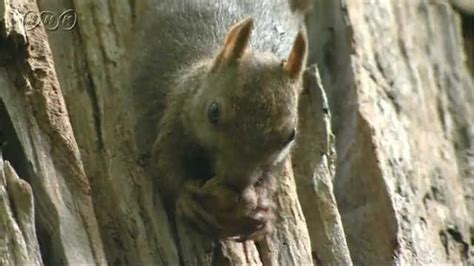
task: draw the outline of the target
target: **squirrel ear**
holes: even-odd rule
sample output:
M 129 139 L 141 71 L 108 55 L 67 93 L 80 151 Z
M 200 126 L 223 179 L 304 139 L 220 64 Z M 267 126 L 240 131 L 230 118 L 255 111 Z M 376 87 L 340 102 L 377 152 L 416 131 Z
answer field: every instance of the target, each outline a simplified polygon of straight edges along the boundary
M 306 34 L 304 30 L 300 30 L 295 39 L 292 49 L 288 58 L 284 65 L 285 71 L 289 74 L 291 79 L 298 79 L 301 75 L 305 66 L 306 62 L 307 53 L 308 47 Z
M 215 60 L 213 68 L 214 69 L 220 66 L 231 64 L 237 62 L 237 60 L 241 58 L 249 42 L 250 36 L 253 26 L 253 18 L 250 17 L 237 23 L 232 26 L 227 35 L 225 41 L 223 49 L 220 51 Z

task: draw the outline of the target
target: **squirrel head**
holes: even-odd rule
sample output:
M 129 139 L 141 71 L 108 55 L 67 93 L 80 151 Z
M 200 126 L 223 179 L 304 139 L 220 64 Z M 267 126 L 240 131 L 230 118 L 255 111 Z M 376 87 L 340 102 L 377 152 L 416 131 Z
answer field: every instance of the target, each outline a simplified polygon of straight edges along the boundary
M 307 39 L 303 29 L 298 33 L 287 59 L 282 61 L 272 54 L 253 51 L 248 47 L 254 19 L 248 18 L 234 25 L 229 31 L 222 48 L 208 64 L 207 72 L 200 76 L 199 89 L 190 102 L 192 112 L 189 120 L 193 134 L 198 140 L 212 155 L 214 162 L 214 174 L 222 176 L 237 189 L 243 189 L 254 183 L 267 171 L 287 157 L 297 133 L 297 120 L 298 98 L 302 88 L 302 74 L 305 66 L 307 54 Z

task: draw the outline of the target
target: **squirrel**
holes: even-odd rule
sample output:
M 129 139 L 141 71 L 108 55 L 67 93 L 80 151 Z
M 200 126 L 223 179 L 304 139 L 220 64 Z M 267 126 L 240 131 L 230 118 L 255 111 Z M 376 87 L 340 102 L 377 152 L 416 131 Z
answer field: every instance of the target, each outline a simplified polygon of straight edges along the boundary
M 289 155 L 297 133 L 298 98 L 302 89 L 302 74 L 306 64 L 308 46 L 304 25 L 304 16 L 297 11 L 303 1 L 254 1 L 234 0 L 219 2 L 208 0 L 164 0 L 157 3 L 146 23 L 140 23 L 137 62 L 134 66 L 133 92 L 139 103 L 135 107 L 139 115 L 136 120 L 137 138 L 139 149 L 146 150 L 154 137 L 151 153 L 150 167 L 158 191 L 171 218 L 177 215 L 199 231 L 219 239 L 232 238 L 240 241 L 257 239 L 271 232 L 274 219 L 274 205 L 272 199 L 278 177 L 274 175 Z M 158 124 L 156 135 L 147 132 L 153 132 L 154 121 Z M 147 101 L 150 107 L 140 104 Z

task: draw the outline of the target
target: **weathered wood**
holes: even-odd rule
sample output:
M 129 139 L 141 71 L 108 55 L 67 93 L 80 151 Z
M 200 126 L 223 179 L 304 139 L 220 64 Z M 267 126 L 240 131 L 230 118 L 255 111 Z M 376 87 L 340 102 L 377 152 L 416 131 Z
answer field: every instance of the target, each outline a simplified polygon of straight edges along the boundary
M 22 16 L 28 11 L 39 12 L 35 2 L 26 1 L 2 2 L 5 12 L 5 31 L 0 33 L 2 46 L 2 68 L 0 75 L 3 84 L 0 96 L 12 121 L 28 161 L 31 185 L 37 199 L 37 222 L 50 240 L 44 245 L 50 245 L 49 249 L 55 254 L 51 257 L 43 258 L 46 262 L 65 263 L 81 262 L 86 263 L 105 263 L 105 257 L 90 194 L 90 190 L 77 147 L 60 87 L 56 75 L 45 31 L 41 25 L 31 30 L 25 30 Z
M 0 233 L 0 264 L 3 265 L 43 265 L 42 259 L 36 235 L 36 230 L 34 218 L 34 201 L 31 186 L 25 181 L 20 179 L 8 161 L 3 161 L 0 150 Z
M 276 193 L 275 194 L 276 214 L 275 229 L 273 233 L 258 243 L 258 249 L 264 265 L 305 265 L 312 264 L 313 260 L 311 254 L 311 244 L 305 218 L 299 202 L 290 158 L 285 162 L 285 166 L 281 171 L 278 176 Z
M 345 236 L 332 185 L 335 172 L 335 140 L 331 128 L 331 115 L 327 97 L 322 85 L 317 66 L 313 65 L 306 70 L 304 81 L 305 85 L 300 101 L 299 114 L 300 118 L 297 144 L 293 152 L 293 167 L 297 184 L 298 197 L 303 209 L 311 239 L 312 250 L 315 261 L 324 265 L 329 264 L 349 265 L 352 263 L 346 241 Z
M 336 137 L 337 160 L 335 182 L 336 196 L 352 258 L 355 264 L 418 263 L 466 263 L 469 259 L 469 229 L 473 221 L 466 211 L 473 190 L 463 190 L 463 183 L 472 184 L 473 176 L 472 151 L 474 143 L 472 107 L 474 103 L 472 80 L 466 69 L 458 16 L 447 1 L 320 1 L 310 24 L 316 40 L 312 57 L 321 68 L 323 83 L 328 93 L 333 113 L 333 126 Z
M 63 87 L 71 121 L 78 144 L 81 149 L 85 172 L 90 177 L 92 193 L 97 216 L 108 261 L 112 263 L 135 264 L 154 264 L 175 265 L 179 263 L 178 252 L 169 228 L 167 218 L 161 205 L 153 193 L 152 180 L 146 175 L 139 157 L 135 153 L 128 116 L 132 110 L 128 101 L 127 86 L 129 55 L 127 38 L 132 34 L 131 29 L 133 25 L 133 7 L 127 2 L 72 1 L 65 5 L 56 1 L 42 1 L 42 9 L 47 10 L 61 11 L 67 6 L 73 6 L 79 17 L 78 26 L 72 31 L 49 32 L 55 62 L 62 66 L 58 72 L 58 77 Z

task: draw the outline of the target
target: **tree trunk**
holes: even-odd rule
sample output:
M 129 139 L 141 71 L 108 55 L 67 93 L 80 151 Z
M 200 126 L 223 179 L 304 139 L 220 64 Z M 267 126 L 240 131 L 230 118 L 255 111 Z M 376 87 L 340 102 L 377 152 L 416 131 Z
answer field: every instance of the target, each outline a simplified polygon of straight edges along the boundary
M 310 41 L 310 65 L 305 73 L 305 88 L 301 97 L 299 129 L 296 148 L 279 177 L 275 199 L 278 213 L 274 232 L 261 241 L 239 243 L 231 241 L 214 242 L 178 221 L 178 235 L 173 235 L 170 224 L 146 170 L 146 159 L 137 154 L 132 123 L 133 103 L 128 90 L 128 70 L 132 54 L 127 48 L 134 40 L 134 23 L 154 1 L 24 0 L 0 0 L 0 265 L 45 264 L 145 264 L 176 265 L 215 264 L 257 265 L 355 264 L 436 263 L 473 264 L 474 198 L 474 89 L 466 61 L 461 21 L 457 9 L 471 17 L 474 12 L 460 2 L 411 0 L 370 1 L 318 0 L 307 18 Z M 78 15 L 77 26 L 67 31 L 62 23 L 56 31 L 46 31 L 47 25 L 32 26 L 24 15 L 45 10 L 59 13 L 71 7 Z

